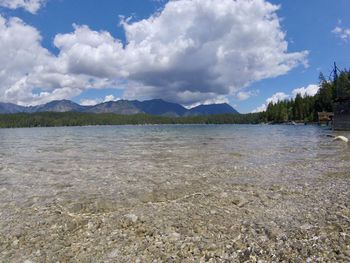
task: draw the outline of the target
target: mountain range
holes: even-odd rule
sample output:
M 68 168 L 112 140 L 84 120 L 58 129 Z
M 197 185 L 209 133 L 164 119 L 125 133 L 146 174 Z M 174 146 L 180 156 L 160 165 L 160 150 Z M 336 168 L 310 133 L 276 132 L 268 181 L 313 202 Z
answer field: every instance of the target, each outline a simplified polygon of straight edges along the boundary
M 161 99 L 152 99 L 154 100 L 140 101 L 135 100 L 131 101 L 127 100 L 112 101 L 106 102 L 91 106 L 83 106 L 68 100 L 56 100 L 42 105 L 25 107 L 10 103 L 0 103 L 0 114 L 28 113 L 45 112 L 67 112 L 71 111 L 75 112 L 98 113 L 111 113 L 127 115 L 142 113 L 153 115 L 168 116 L 172 116 L 176 117 L 181 116 L 196 116 L 203 115 L 224 114 L 228 113 L 233 114 L 238 114 L 238 112 L 227 103 L 218 104 L 202 105 L 188 109 L 179 104 L 165 101 Z

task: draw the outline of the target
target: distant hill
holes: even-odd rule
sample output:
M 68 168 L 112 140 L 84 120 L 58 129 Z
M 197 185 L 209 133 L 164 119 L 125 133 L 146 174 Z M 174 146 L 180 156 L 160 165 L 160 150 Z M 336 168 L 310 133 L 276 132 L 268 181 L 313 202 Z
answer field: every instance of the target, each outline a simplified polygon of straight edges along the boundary
M 67 112 L 72 111 L 79 112 L 84 111 L 84 107 L 80 105 L 69 100 L 57 100 L 49 102 L 49 103 L 37 106 L 27 107 L 25 111 L 30 113 L 37 112 Z
M 9 103 L 0 103 L 0 114 L 9 114 L 23 112 L 26 110 L 26 107 L 19 106 L 15 104 Z
M 204 105 L 200 105 L 189 110 L 190 115 L 196 115 L 194 116 L 200 115 L 204 115 L 223 114 L 229 113 L 234 114 L 238 114 L 238 112 L 228 104 L 226 103 L 222 103 L 224 104 L 218 104 Z
M 157 99 L 152 99 L 154 100 L 142 101 L 144 102 L 137 101 L 133 101 L 132 103 L 143 112 L 147 114 L 153 115 L 172 116 L 181 116 L 185 115 L 188 110 L 181 105 L 179 104 L 163 101 L 165 100 Z
M 99 113 L 113 113 L 125 115 L 131 115 L 143 112 L 138 108 L 131 102 L 126 100 L 120 100 L 118 101 L 111 101 L 103 103 L 98 104 L 94 106 L 88 106 L 82 111 L 80 112 Z
M 224 114 L 228 113 L 233 114 L 238 114 L 238 112 L 228 104 L 222 104 L 200 105 L 191 109 L 187 109 L 180 104 L 168 102 L 160 99 L 154 99 L 141 102 L 136 100 L 132 101 L 124 100 L 106 102 L 91 106 L 83 106 L 68 100 L 56 100 L 42 105 L 25 107 L 9 103 L 0 103 L 0 114 L 28 113 L 47 112 L 75 112 L 98 113 L 113 113 L 125 115 L 131 115 L 141 113 L 152 115 L 175 117 L 182 116 L 196 116 L 220 114 Z

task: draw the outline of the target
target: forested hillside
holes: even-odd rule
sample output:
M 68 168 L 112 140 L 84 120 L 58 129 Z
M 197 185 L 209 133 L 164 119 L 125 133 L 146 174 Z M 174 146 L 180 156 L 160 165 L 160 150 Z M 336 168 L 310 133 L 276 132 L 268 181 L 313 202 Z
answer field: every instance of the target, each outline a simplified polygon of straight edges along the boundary
M 317 113 L 323 111 L 332 112 L 334 104 L 340 98 L 345 98 L 350 97 L 350 70 L 342 70 L 339 75 L 332 80 L 327 80 L 321 72 L 319 79 L 320 81 L 320 88 L 318 92 L 315 96 L 306 96 L 302 97 L 299 93 L 294 99 L 281 101 L 274 103 L 270 103 L 267 108 L 266 112 L 262 112 L 262 119 L 268 122 L 275 122 L 280 123 L 288 121 L 315 122 L 318 118 Z

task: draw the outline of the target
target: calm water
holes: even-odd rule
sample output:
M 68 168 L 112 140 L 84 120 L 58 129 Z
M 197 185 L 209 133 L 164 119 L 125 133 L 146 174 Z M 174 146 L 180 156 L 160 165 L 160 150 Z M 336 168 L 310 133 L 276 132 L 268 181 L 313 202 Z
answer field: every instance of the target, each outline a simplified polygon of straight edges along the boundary
M 222 173 L 231 173 L 230 183 L 271 184 L 287 184 L 308 183 L 319 180 L 323 175 L 333 172 L 350 171 L 350 151 L 348 145 L 340 142 L 333 142 L 325 134 L 336 134 L 331 131 L 312 126 L 264 126 L 226 125 L 207 126 L 203 125 L 165 126 L 120 126 L 24 129 L 0 129 L 0 205 L 13 200 L 20 205 L 35 197 L 41 202 L 51 202 L 54 198 L 68 199 L 91 198 L 111 198 L 128 202 L 137 201 L 143 193 L 165 185 L 171 186 L 181 184 L 187 180 L 218 176 Z M 349 132 L 340 134 L 350 137 Z
M 0 262 L 197 262 L 206 257 L 220 258 L 218 262 L 256 262 L 256 257 L 270 261 L 313 262 L 349 262 L 350 226 L 350 144 L 334 141 L 326 134 L 338 134 L 315 126 L 184 125 L 172 126 L 126 126 L 20 129 L 0 129 Z M 350 133 L 337 133 L 349 137 Z

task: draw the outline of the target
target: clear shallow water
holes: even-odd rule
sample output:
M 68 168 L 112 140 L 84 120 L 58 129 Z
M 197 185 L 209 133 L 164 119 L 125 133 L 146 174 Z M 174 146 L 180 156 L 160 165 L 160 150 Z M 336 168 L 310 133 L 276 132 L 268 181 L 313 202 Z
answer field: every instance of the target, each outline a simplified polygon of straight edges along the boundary
M 121 126 L 75 127 L 25 129 L 0 129 L 0 230 L 7 240 L 13 240 L 13 229 L 22 229 L 26 221 L 45 220 L 45 212 L 38 216 L 36 211 L 51 211 L 52 207 L 59 207 L 73 213 L 85 213 L 114 212 L 118 213 L 119 209 L 130 209 L 137 207 L 136 214 L 146 209 L 147 204 L 177 200 L 190 195 L 207 193 L 238 192 L 239 187 L 264 190 L 274 187 L 307 193 L 315 190 L 314 204 L 325 202 L 320 199 L 324 192 L 324 198 L 335 197 L 334 201 L 343 204 L 349 201 L 350 146 L 341 142 L 334 142 L 326 134 L 350 136 L 350 133 L 337 133 L 313 126 L 191 125 L 155 125 L 153 126 Z M 304 201 L 292 199 L 284 201 L 286 205 L 299 212 L 304 208 Z M 161 217 L 155 214 L 151 220 L 156 221 Z M 275 216 L 283 210 L 277 210 L 273 212 Z M 56 224 L 54 219 L 48 224 Z M 338 192 L 342 198 L 337 199 Z
M 22 203 L 35 195 L 49 201 L 57 196 L 61 198 L 77 198 L 89 195 L 117 198 L 135 198 L 135 192 L 148 190 L 163 184 L 181 184 L 185 180 L 199 179 L 212 173 L 231 171 L 233 174 L 232 178 L 225 178 L 238 183 L 248 182 L 256 184 L 279 183 L 293 184 L 300 180 L 307 182 L 335 169 L 343 170 L 349 168 L 349 147 L 343 143 L 335 142 L 325 136 L 331 131 L 312 126 L 265 126 L 223 125 L 207 126 L 203 125 L 165 126 L 116 126 L 28 129 L 0 129 L 0 186 L 3 190 L 1 197 L 3 202 L 10 198 Z M 341 133 L 349 137 L 349 133 Z

